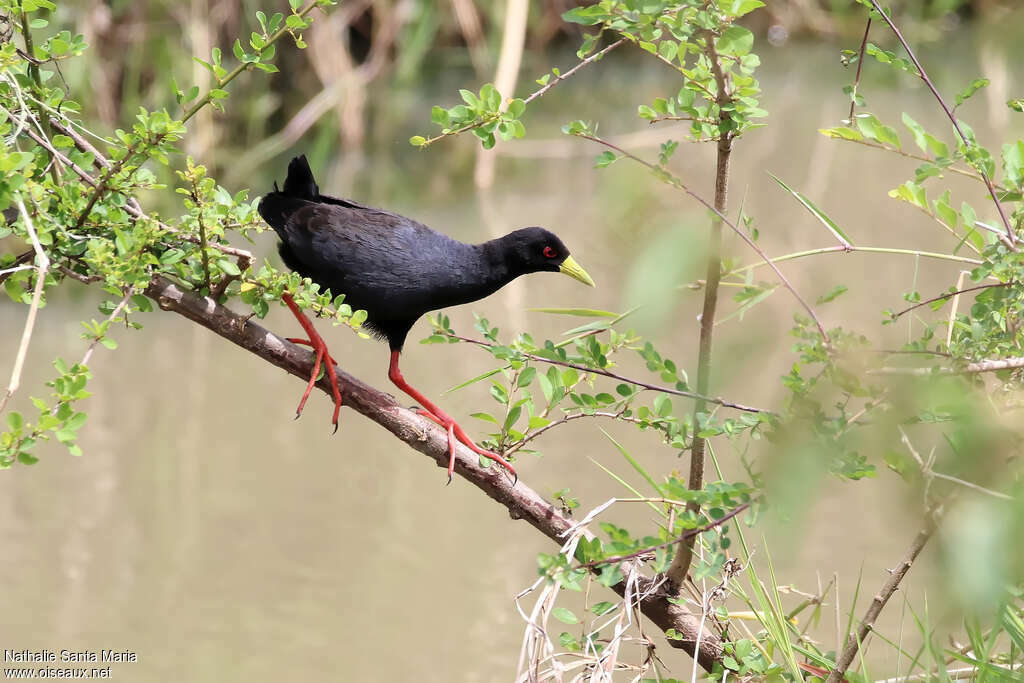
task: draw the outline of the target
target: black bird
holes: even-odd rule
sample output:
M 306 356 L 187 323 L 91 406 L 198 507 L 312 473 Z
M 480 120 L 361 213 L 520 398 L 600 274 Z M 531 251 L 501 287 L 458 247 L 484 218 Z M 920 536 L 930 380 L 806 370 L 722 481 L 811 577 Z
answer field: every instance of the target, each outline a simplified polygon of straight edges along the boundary
M 479 454 L 496 461 L 515 475 L 514 469 L 501 456 L 478 447 L 453 419 L 406 382 L 399 369 L 399 356 L 408 333 L 418 318 L 429 311 L 474 301 L 489 295 L 521 275 L 541 271 L 562 272 L 592 287 L 594 283 L 557 236 L 539 227 L 527 227 L 479 245 L 464 244 L 409 218 L 344 199 L 321 195 L 304 155 L 292 159 L 282 191 L 277 186 L 260 200 L 259 213 L 281 238 L 279 253 L 287 266 L 337 295 L 342 293 L 352 309 L 367 311 L 366 327 L 377 336 L 388 341 L 391 351 L 389 379 L 424 408 L 419 412 L 447 430 L 451 457 L 447 474 L 451 481 L 456 438 Z M 334 360 L 310 321 L 300 310 L 287 292 L 282 297 L 310 338 L 290 340 L 313 347 L 316 353 L 315 367 L 296 413 L 300 414 L 324 362 L 332 385 L 335 407 L 332 423 L 337 428 L 341 400 L 333 370 Z

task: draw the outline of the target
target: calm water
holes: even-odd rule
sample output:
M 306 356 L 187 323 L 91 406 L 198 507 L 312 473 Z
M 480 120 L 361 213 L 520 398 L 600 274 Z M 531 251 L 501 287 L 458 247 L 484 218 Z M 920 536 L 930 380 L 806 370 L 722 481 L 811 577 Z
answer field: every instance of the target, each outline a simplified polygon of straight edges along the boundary
M 552 545 L 459 479 L 446 488 L 442 470 L 349 410 L 336 437 L 329 432 L 330 401 L 317 393 L 300 421 L 290 419 L 303 384 L 172 314 L 146 315 L 142 332 L 117 331 L 118 351 L 97 351 L 81 459 L 51 445 L 40 449 L 41 463 L 0 473 L 0 570 L 4 577 L 0 643 L 12 649 L 133 650 L 138 662 L 112 665 L 115 681 L 423 680 L 508 681 L 514 673 L 523 626 L 511 598 L 535 579 L 535 556 Z M 646 62 L 609 60 L 547 96 L 527 121 L 533 140 L 499 160 L 496 189 L 484 196 L 471 187 L 472 140 L 450 141 L 423 155 L 404 144 L 410 134 L 428 129 L 429 106 L 454 90 L 406 93 L 412 114 L 389 130 L 374 131 L 375 147 L 363 161 L 350 156 L 320 174 L 323 189 L 393 208 L 466 240 L 482 240 L 522 225 L 545 225 L 558 232 L 599 284 L 593 291 L 553 274 L 530 277 L 477 304 L 450 311 L 456 329 L 471 332 L 473 310 L 510 329 L 554 335 L 576 323 L 528 311 L 530 307 L 575 305 L 620 310 L 649 299 L 635 321 L 667 354 L 689 367 L 694 357 L 701 294 L 669 286 L 703 277 L 701 247 L 705 216 L 690 201 L 623 163 L 601 172 L 591 169 L 598 149 L 559 136 L 566 99 L 576 98 L 609 138 L 643 136 L 632 147 L 652 156 L 660 139 L 637 118 L 619 90 L 628 81 L 641 102 L 673 89 L 668 73 Z M 763 52 L 762 83 L 770 127 L 751 133 L 736 146 L 731 204 L 754 216 L 769 254 L 832 244 L 821 226 L 765 176 L 769 170 L 814 199 L 861 245 L 950 247 L 919 212 L 884 196 L 914 170 L 881 153 L 825 140 L 814 131 L 846 116 L 837 46 L 792 46 Z M 860 570 L 872 588 L 902 552 L 915 530 L 893 523 L 915 505 L 898 479 L 882 468 L 879 481 L 859 485 L 828 480 L 806 482 L 806 513 L 789 524 L 769 523 L 748 538 L 759 548 L 769 548 L 782 582 L 813 592 L 820 576 L 838 572 L 846 609 Z M 842 306 L 822 310 L 827 324 L 858 324 L 882 339 L 899 341 L 907 327 L 880 329 L 881 308 L 898 306 L 915 273 L 907 258 L 852 254 L 789 263 L 784 270 L 810 300 L 841 282 L 852 286 Z M 781 290 L 739 324 L 735 318 L 719 327 L 715 392 L 738 400 L 769 405 L 779 399 L 778 380 L 790 364 L 787 331 L 795 303 Z M 628 466 L 598 430 L 580 420 L 543 438 L 544 459 L 523 458 L 518 466 L 523 480 L 544 493 L 570 486 L 585 511 L 624 491 L 590 460 L 628 477 Z M 97 292 L 81 288 L 42 310 L 17 407 L 41 392 L 55 355 L 77 360 L 85 350 L 77 320 L 96 316 Z M 411 333 L 403 367 L 409 380 L 433 395 L 490 367 L 486 354 L 458 346 L 420 346 L 426 324 Z M 956 70 L 934 74 L 949 93 L 980 73 L 982 58 L 998 104 L 1021 92 L 1020 76 L 1007 73 L 1020 47 L 977 49 L 984 36 L 961 30 L 952 45 Z M 386 388 L 387 348 L 336 329 L 326 334 L 343 366 L 367 381 Z M 935 108 L 921 88 L 884 81 L 867 91 L 875 112 L 894 123 L 903 108 L 925 125 L 942 126 Z M 604 423 L 609 432 L 657 472 L 684 465 L 653 436 Z M 981 95 L 966 115 L 990 144 L 1022 128 Z M 467 415 L 492 402 L 483 384 L 442 397 L 440 403 L 477 435 L 484 431 Z M 710 197 L 712 150 L 682 145 L 677 170 Z M 0 302 L 0 358 L 12 359 L 26 309 Z M 916 281 L 921 292 L 946 289 L 957 277 L 953 265 L 922 262 Z M 936 577 L 931 550 L 906 585 L 915 600 Z M 689 676 L 689 660 L 655 640 L 672 676 Z M 283 174 L 284 156 L 257 170 L 254 192 Z M 285 309 L 277 309 L 266 323 L 282 335 L 298 330 Z M 608 519 L 640 525 L 650 521 L 640 509 L 613 509 Z M 728 472 L 737 471 L 735 454 L 723 443 L 718 450 Z M 876 647 L 878 673 L 895 668 Z M 273 238 L 266 234 L 255 250 L 272 255 Z M 818 638 L 831 647 L 835 630 L 827 624 Z M 731 251 L 747 263 L 752 257 L 730 239 Z M 894 633 L 897 612 L 882 625 Z

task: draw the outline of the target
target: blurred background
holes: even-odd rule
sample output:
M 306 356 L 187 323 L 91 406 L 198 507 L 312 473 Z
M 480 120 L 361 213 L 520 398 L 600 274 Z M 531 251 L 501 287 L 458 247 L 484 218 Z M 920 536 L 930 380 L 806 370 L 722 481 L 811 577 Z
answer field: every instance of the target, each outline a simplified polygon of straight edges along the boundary
M 291 420 L 303 384 L 178 317 L 157 313 L 140 317 L 144 330 L 112 332 L 120 348 L 95 354 L 80 459 L 53 443 L 38 449 L 41 462 L 0 474 L 0 568 L 6 583 L 0 638 L 4 648 L 131 649 L 140 661 L 114 665 L 114 679 L 136 681 L 371 680 L 486 681 L 512 678 L 523 628 L 512 598 L 536 578 L 536 555 L 554 546 L 460 479 L 447 488 L 443 472 L 368 421 L 344 410 L 339 434 L 331 436 L 329 400 L 317 393 L 300 421 Z M 559 18 L 571 2 L 353 1 L 316 20 L 304 52 L 282 41 L 275 75 L 248 74 L 232 83 L 226 115 L 206 110 L 190 123 L 185 151 L 209 167 L 230 192 L 249 187 L 254 198 L 282 179 L 290 155 L 307 153 L 323 191 L 406 214 L 464 241 L 482 241 L 524 225 L 543 225 L 557 232 L 598 283 L 596 290 L 546 273 L 524 278 L 484 301 L 447 312 L 458 332 L 472 334 L 473 311 L 512 333 L 553 337 L 579 322 L 529 311 L 536 306 L 579 306 L 620 311 L 643 303 L 631 323 L 684 368 L 694 364 L 702 292 L 684 286 L 703 277 L 705 214 L 693 202 L 624 162 L 594 170 L 597 148 L 559 133 L 570 119 L 599 120 L 603 136 L 649 159 L 665 139 L 685 140 L 686 130 L 637 118 L 636 106 L 679 89 L 672 72 L 624 46 L 530 105 L 526 138 L 482 154 L 474 137 L 449 138 L 422 152 L 408 145 L 410 135 L 435 133 L 429 108 L 457 104 L 458 90 L 496 81 L 503 94 L 528 95 L 550 67 L 571 68 L 582 33 Z M 955 245 L 918 211 L 885 195 L 913 173 L 915 162 L 826 138 L 816 132 L 847 118 L 853 70 L 841 65 L 840 50 L 857 48 L 863 29 L 863 10 L 842 0 L 775 0 L 751 15 L 767 126 L 744 135 L 734 150 L 730 208 L 752 215 L 766 252 L 775 255 L 834 244 L 819 223 L 767 176 L 769 170 L 823 208 L 858 245 L 950 249 Z M 173 107 L 172 83 L 206 86 L 206 71 L 190 60 L 253 30 L 258 2 L 139 2 L 117 1 L 61 4 L 51 27 L 84 34 L 92 49 L 63 73 L 99 134 L 129 125 L 138 105 Z M 798 481 L 800 502 L 768 520 L 749 539 L 769 549 L 780 582 L 812 593 L 836 574 L 845 614 L 861 573 L 872 591 L 914 535 L 921 500 L 877 460 L 879 480 L 862 484 L 812 477 Z M 991 148 L 1024 134 L 1024 120 L 1003 103 L 1023 93 L 1024 13 L 1017 2 L 926 0 L 896 3 L 897 15 L 939 90 L 950 95 L 981 75 L 992 80 L 960 113 Z M 956 265 L 888 255 L 838 254 L 791 262 L 783 270 L 811 301 L 841 283 L 851 288 L 840 306 L 820 310 L 826 324 L 858 328 L 880 344 L 901 344 L 914 320 L 882 328 L 882 309 L 901 308 L 903 291 L 941 292 L 957 281 Z M 759 307 L 718 327 L 713 393 L 754 405 L 777 406 L 791 358 L 788 334 L 796 304 L 781 289 Z M 546 495 L 568 486 L 585 511 L 626 491 L 592 461 L 630 478 L 629 466 L 596 426 L 580 419 L 541 438 L 542 459 L 524 455 L 517 465 L 523 480 Z M 407 377 L 479 437 L 487 430 L 467 415 L 492 403 L 484 383 L 441 396 L 443 391 L 493 366 L 489 354 L 461 346 L 416 344 L 428 329 L 424 320 L 411 332 L 402 365 Z M 97 317 L 101 291 L 71 283 L 42 310 L 15 410 L 45 391 L 55 356 L 77 360 L 84 351 L 79 320 Z M 946 131 L 943 115 L 923 86 L 868 62 L 859 88 L 870 111 L 894 126 L 904 110 L 930 130 Z M 386 391 L 387 348 L 342 329 L 322 329 L 342 367 Z M 935 623 L 963 608 L 946 590 L 941 546 L 931 546 L 902 588 L 917 603 L 927 594 Z M 687 467 L 653 435 L 608 423 L 602 426 L 654 472 Z M 714 149 L 683 143 L 673 167 L 697 192 L 712 196 Z M 0 302 L 0 358 L 14 358 L 26 307 Z M 654 638 L 672 676 L 689 676 L 690 659 Z M 142 199 L 150 211 L 174 216 L 175 196 L 165 191 Z M 264 323 L 281 335 L 296 334 L 295 320 L 281 307 Z M 609 519 L 654 528 L 644 511 L 618 506 Z M 891 648 L 865 654 L 876 672 L 894 670 Z M 246 249 L 276 261 L 275 237 L 266 233 Z M 718 454 L 728 474 L 743 477 L 737 456 L 723 443 Z M 980 187 L 950 182 L 962 198 L 985 207 Z M 819 641 L 835 644 L 834 614 L 819 625 Z M 518 58 L 502 56 L 502 46 L 519 36 L 525 46 Z M 884 613 L 881 628 L 898 633 L 900 609 Z M 727 250 L 740 263 L 756 258 L 729 239 Z M 888 45 L 889 36 L 877 28 L 872 40 Z

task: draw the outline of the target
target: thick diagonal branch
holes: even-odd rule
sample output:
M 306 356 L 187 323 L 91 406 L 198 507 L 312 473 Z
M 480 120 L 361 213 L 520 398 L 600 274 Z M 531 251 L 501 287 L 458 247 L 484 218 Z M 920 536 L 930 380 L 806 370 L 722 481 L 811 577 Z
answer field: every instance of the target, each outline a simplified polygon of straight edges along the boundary
M 212 331 L 274 365 L 302 379 L 309 378 L 312 365 L 312 353 L 287 341 L 209 298 L 200 296 L 160 276 L 155 275 L 145 293 L 163 309 L 174 312 Z M 397 403 L 393 397 L 367 384 L 338 368 L 336 376 L 345 405 L 382 426 L 413 449 L 435 460 L 440 467 L 448 467 L 448 442 L 444 430 Z M 460 444 L 456 451 L 455 472 L 507 508 L 512 519 L 522 519 L 560 545 L 565 540 L 559 536 L 572 527 L 573 522 L 521 480 L 514 485 L 496 467 L 482 468 L 478 456 Z M 671 594 L 656 592 L 639 604 L 643 614 L 664 631 L 675 628 L 684 638 L 668 640 L 670 644 L 693 655 L 700 623 L 699 617 L 669 601 Z M 719 637 L 705 628 L 696 658 L 701 666 L 709 672 L 722 655 L 722 644 Z M 330 392 L 329 382 L 325 376 L 316 385 L 322 390 Z M 625 583 L 612 587 L 621 596 L 625 591 Z
M 913 564 L 919 554 L 934 532 L 938 517 L 937 513 L 930 515 L 925 527 L 920 530 L 907 550 L 899 565 L 890 571 L 890 576 L 873 599 L 855 633 L 850 634 L 835 668 L 829 675 L 825 683 L 838 683 L 843 680 L 845 673 L 853 661 L 861 645 L 872 629 L 877 618 Z

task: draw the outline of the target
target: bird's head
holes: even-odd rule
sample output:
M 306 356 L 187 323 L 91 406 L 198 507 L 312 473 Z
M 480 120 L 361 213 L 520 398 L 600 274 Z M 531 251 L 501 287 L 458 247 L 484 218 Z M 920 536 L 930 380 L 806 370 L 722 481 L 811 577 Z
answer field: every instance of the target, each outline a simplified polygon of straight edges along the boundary
M 561 272 L 589 286 L 595 286 L 594 282 L 587 272 L 572 258 L 568 249 L 559 238 L 548 230 L 538 227 L 529 227 L 514 231 L 505 237 L 503 246 L 507 253 L 524 273 L 544 271 Z

